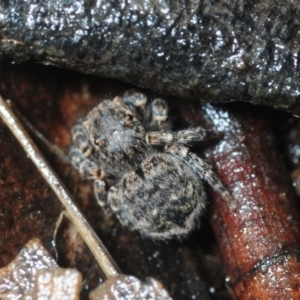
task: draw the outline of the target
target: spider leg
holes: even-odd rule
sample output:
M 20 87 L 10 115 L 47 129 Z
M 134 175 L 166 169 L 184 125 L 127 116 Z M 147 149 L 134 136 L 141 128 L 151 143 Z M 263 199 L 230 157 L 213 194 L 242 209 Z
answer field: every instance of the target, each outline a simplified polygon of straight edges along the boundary
M 155 145 L 159 145 L 164 146 L 168 145 L 177 144 L 188 145 L 206 139 L 209 134 L 210 136 L 210 131 L 208 131 L 200 127 L 196 127 L 194 128 L 177 131 L 170 131 L 152 132 L 148 132 L 146 135 L 146 141 L 148 144 Z
M 122 100 L 129 108 L 133 113 L 140 116 L 142 120 L 147 120 L 150 118 L 150 114 L 147 96 L 144 94 L 134 89 L 128 90 L 130 91 L 125 92 L 122 98 Z
M 84 178 L 89 179 L 96 179 L 99 177 L 100 171 L 99 167 L 96 163 L 96 161 L 91 158 L 88 158 L 83 155 L 80 149 L 72 145 L 69 154 L 70 159 L 72 164 L 79 172 Z
M 148 120 L 146 126 L 154 130 L 167 130 L 171 128 L 171 124 L 168 117 L 168 106 L 166 101 L 160 98 L 155 98 L 149 105 L 146 95 L 133 89 L 124 93 L 122 100 L 130 109 L 132 111 L 141 117 L 142 120 Z
M 157 130 L 168 130 L 171 128 L 171 124 L 169 119 L 168 116 L 168 106 L 166 101 L 160 98 L 157 98 L 153 100 L 151 104 L 151 108 L 152 116 L 150 124 L 150 128 L 157 128 Z
M 107 198 L 106 184 L 104 180 L 100 179 L 96 179 L 93 184 L 94 190 L 95 195 L 98 203 L 101 207 L 105 207 L 106 206 Z
M 81 122 L 79 122 L 73 126 L 72 131 L 72 145 L 70 149 L 69 156 L 72 164 L 79 172 L 84 178 L 91 179 L 97 179 L 100 174 L 100 170 L 98 166 L 95 158 L 93 158 L 93 152 L 94 150 L 87 133 Z
M 88 134 L 82 123 L 82 120 L 80 120 L 72 127 L 71 131 L 72 137 L 72 144 L 80 150 L 83 156 L 87 158 L 92 155 L 94 150 L 92 145 Z
M 80 121 L 75 124 L 72 129 L 72 145 L 70 149 L 69 156 L 73 165 L 79 172 L 84 178 L 94 180 L 93 186 L 95 195 L 99 205 L 106 209 L 107 207 L 107 187 L 115 180 L 104 171 L 100 169 L 99 164 L 95 155 L 93 146 L 86 130 L 82 123 L 81 119 Z
M 132 89 L 124 93 L 123 98 L 122 97 L 123 102 L 129 106 L 138 107 L 144 107 L 147 103 L 147 99 L 146 95 L 134 89 Z
M 219 178 L 215 174 L 211 168 L 209 164 L 195 154 L 190 152 L 189 153 L 189 148 L 183 146 L 177 145 L 165 146 L 165 151 L 171 154 L 184 161 L 188 164 L 191 169 L 203 180 L 209 184 L 215 191 L 219 193 L 224 200 L 228 201 L 232 201 L 232 196 L 224 186 Z

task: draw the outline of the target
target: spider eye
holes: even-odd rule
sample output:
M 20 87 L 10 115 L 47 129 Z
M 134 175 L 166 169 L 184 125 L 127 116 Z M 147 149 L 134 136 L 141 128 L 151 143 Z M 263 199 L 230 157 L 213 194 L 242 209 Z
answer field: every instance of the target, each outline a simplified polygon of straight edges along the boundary
M 99 147 L 103 146 L 105 142 L 104 139 L 98 138 L 94 140 L 94 145 L 98 146 Z
M 129 114 L 127 116 L 126 114 L 125 120 L 125 124 L 128 125 L 132 122 L 134 117 L 132 116 L 134 115 Z

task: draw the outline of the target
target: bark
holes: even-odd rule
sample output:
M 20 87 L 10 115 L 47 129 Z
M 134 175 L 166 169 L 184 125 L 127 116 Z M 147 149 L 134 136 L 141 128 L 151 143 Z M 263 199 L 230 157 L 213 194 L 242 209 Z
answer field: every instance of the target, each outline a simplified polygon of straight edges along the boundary
M 300 29 L 300 2 L 283 0 L 277 1 L 231 1 L 227 0 L 209 1 L 192 0 L 186 1 L 157 0 L 153 1 L 124 0 L 104 1 L 85 0 L 75 1 L 41 1 L 1 0 L 0 5 L 0 58 L 8 57 L 15 62 L 29 60 L 71 69 L 86 73 L 115 78 L 161 93 L 208 102 L 242 100 L 285 109 L 295 113 L 300 111 L 299 51 Z
M 228 279 L 239 299 L 299 299 L 300 295 L 299 287 L 300 271 L 300 220 L 299 209 L 296 205 L 289 176 L 278 153 L 275 140 L 270 128 L 270 124 L 254 110 L 244 113 L 224 108 L 217 109 L 208 105 L 205 110 L 214 130 L 223 131 L 224 139 L 208 154 L 217 172 L 232 193 L 234 199 L 232 203 L 227 203 L 216 195 L 212 213 L 211 220 L 226 266 Z

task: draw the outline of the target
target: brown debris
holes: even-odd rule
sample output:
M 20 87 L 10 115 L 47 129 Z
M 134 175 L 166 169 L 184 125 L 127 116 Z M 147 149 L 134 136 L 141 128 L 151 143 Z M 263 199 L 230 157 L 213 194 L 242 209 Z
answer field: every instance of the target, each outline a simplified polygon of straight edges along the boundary
M 79 299 L 79 293 L 81 288 L 82 278 L 80 273 L 74 269 L 63 269 L 58 267 L 56 262 L 49 254 L 38 239 L 34 239 L 27 243 L 14 260 L 7 266 L 1 269 L 0 270 L 0 299 L 17 299 L 21 298 L 36 299 L 75 299 Z
M 121 275 L 109 279 L 102 284 L 95 290 L 90 293 L 90 300 L 99 300 L 103 299 L 108 300 L 121 300 L 125 299 L 140 300 L 172 300 L 168 293 L 164 288 L 160 282 L 152 278 L 147 278 L 144 283 L 132 276 Z

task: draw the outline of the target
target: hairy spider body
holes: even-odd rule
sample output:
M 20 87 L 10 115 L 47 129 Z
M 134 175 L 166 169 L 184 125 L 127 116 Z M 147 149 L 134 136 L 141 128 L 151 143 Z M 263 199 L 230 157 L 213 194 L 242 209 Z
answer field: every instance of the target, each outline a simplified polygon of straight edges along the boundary
M 145 140 L 146 131 L 140 120 L 136 117 L 128 107 L 122 102 L 121 98 L 115 98 L 114 101 L 105 101 L 101 103 L 88 114 L 83 124 L 93 144 L 95 155 L 101 167 L 108 173 L 117 177 L 120 177 L 143 161 L 149 152 L 149 148 Z
M 148 158 L 137 168 L 127 173 L 117 184 L 115 192 L 108 196 L 108 203 L 112 210 L 119 218 L 123 225 L 139 231 L 144 235 L 150 236 L 154 238 L 163 238 L 167 239 L 171 236 L 179 236 L 186 235 L 194 227 L 198 217 L 205 206 L 205 195 L 201 180 L 198 179 L 196 174 L 182 161 L 170 154 L 154 154 Z
M 112 101 L 106 100 L 90 111 L 84 120 L 80 120 L 72 129 L 72 144 L 70 152 L 71 161 L 75 167 L 84 177 L 94 180 L 94 187 L 96 198 L 101 206 L 108 207 L 118 218 L 123 225 L 133 230 L 137 230 L 143 235 L 158 239 L 169 239 L 173 237 L 181 238 L 185 236 L 195 227 L 206 204 L 206 195 L 202 180 L 206 181 L 225 198 L 229 199 L 230 195 L 205 161 L 189 151 L 185 145 L 202 140 L 206 137 L 206 131 L 200 128 L 196 128 L 174 132 L 170 131 L 171 125 L 168 116 L 168 108 L 166 102 L 162 99 L 155 99 L 149 103 L 145 95 L 135 91 L 129 91 L 121 97 L 117 97 Z

